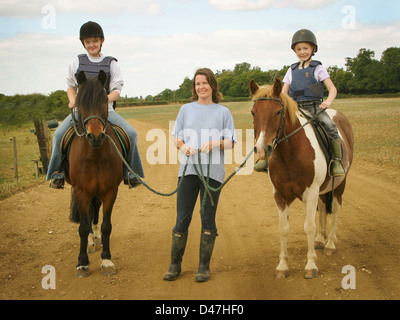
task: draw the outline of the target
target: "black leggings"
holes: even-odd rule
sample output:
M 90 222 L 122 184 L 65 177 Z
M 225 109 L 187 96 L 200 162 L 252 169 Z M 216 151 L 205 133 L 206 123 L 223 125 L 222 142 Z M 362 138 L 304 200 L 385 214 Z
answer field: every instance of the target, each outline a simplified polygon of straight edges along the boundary
M 193 210 L 194 210 L 199 193 L 200 191 L 200 203 L 202 202 L 205 189 L 203 184 L 197 175 L 186 175 L 177 193 L 177 215 L 176 224 L 173 231 L 183 233 L 187 232 L 192 219 Z M 220 192 L 211 192 L 214 203 L 213 207 L 208 194 L 204 209 L 204 214 L 201 215 L 202 228 L 208 230 L 213 231 L 217 231 L 215 220 L 216 213 Z M 221 184 L 221 183 L 210 178 L 209 185 L 214 188 L 218 188 Z

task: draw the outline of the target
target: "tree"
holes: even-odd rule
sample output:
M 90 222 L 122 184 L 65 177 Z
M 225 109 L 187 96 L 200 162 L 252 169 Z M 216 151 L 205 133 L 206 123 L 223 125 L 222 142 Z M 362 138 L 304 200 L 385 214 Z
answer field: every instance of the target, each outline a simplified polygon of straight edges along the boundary
M 238 64 L 236 64 L 233 71 L 235 75 L 239 75 L 249 71 L 251 66 L 249 63 L 245 62 Z
M 383 85 L 385 89 L 391 92 L 400 92 L 400 48 L 392 47 L 385 50 L 382 55 L 381 60 L 383 72 Z
M 180 100 L 181 101 L 186 100 L 191 98 L 192 94 L 192 80 L 191 80 L 187 77 L 186 76 L 182 84 L 180 85 L 178 90 L 176 90 L 176 100 Z

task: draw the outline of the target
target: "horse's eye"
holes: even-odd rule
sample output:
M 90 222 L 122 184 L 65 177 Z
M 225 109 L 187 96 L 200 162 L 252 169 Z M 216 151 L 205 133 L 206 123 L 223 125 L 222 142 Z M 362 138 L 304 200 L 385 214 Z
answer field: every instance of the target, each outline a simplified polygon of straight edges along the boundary
M 255 116 L 255 114 L 252 110 L 251 113 L 254 118 Z
M 281 115 L 281 110 L 279 111 L 277 111 L 276 114 L 277 116 Z

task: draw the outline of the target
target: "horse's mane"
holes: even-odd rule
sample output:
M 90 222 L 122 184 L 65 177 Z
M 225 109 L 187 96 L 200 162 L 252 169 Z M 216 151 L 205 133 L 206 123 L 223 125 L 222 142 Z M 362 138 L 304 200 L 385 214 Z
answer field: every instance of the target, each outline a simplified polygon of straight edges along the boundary
M 290 119 L 291 123 L 294 124 L 297 118 L 296 113 L 298 110 L 298 106 L 296 102 L 288 95 L 282 92 L 281 92 L 279 96 L 279 98 L 283 103 L 285 114 L 287 114 Z M 265 97 L 270 98 L 274 98 L 273 90 L 273 86 L 269 85 L 262 85 L 264 86 L 260 86 L 256 93 L 254 94 L 253 98 L 254 100 Z
M 78 108 L 78 110 L 85 110 L 86 112 L 91 111 L 96 114 L 101 112 L 103 104 L 105 103 L 106 93 L 101 83 L 98 79 L 93 77 L 90 77 L 80 85 L 78 91 L 76 99 L 76 105 Z

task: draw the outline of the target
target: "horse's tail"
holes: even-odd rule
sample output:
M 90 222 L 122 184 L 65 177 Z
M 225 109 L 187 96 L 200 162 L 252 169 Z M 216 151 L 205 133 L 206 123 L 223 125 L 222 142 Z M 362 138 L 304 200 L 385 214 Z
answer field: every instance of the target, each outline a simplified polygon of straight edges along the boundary
M 70 212 L 70 216 L 69 218 L 71 222 L 76 223 L 80 223 L 80 217 L 77 205 L 75 198 L 74 188 L 71 188 L 71 193 Z

